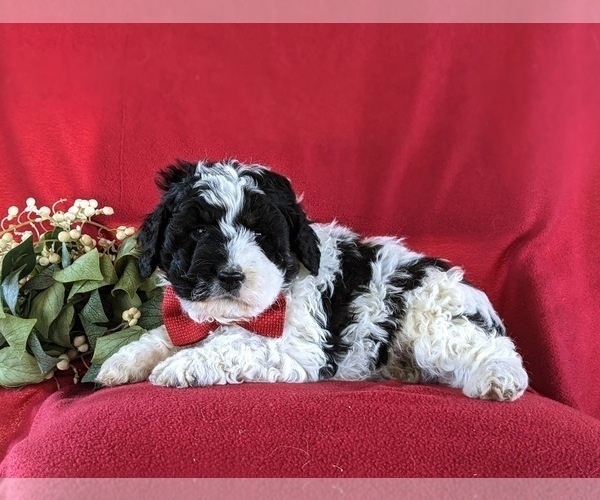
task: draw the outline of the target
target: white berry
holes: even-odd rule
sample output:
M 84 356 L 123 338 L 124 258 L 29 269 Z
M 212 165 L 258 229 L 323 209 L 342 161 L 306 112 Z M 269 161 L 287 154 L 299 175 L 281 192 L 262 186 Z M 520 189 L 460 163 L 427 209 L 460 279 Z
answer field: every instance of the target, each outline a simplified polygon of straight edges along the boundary
M 58 235 L 58 240 L 63 243 L 66 242 L 70 241 L 71 238 L 69 232 L 65 231 L 61 231 Z
M 75 347 L 79 347 L 84 344 L 86 343 L 86 337 L 83 335 L 78 335 L 80 336 L 76 336 L 73 340 L 73 346 Z
M 62 371 L 64 371 L 68 369 L 70 365 L 69 359 L 68 358 L 66 359 L 62 359 L 57 363 L 56 368 Z
M 82 234 L 81 241 L 82 243 L 87 246 L 91 246 L 93 244 L 93 240 L 88 234 L 84 234 L 83 236 Z

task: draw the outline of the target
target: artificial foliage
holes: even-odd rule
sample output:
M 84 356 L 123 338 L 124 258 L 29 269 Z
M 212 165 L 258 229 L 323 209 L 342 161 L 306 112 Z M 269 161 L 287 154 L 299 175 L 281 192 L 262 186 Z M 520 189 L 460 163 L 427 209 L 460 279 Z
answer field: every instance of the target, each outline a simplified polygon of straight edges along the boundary
M 29 198 L 24 209 L 12 206 L 0 224 L 0 386 L 15 387 L 38 383 L 55 376 L 57 371 L 71 370 L 75 381 L 92 382 L 102 362 L 124 345 L 139 338 L 145 331 L 158 327 L 162 323 L 160 311 L 162 291 L 155 277 L 142 280 L 139 271 L 134 227 L 120 226 L 111 230 L 104 221 L 115 212 L 111 207 L 99 207 L 97 201 L 77 199 L 67 210 L 61 210 L 67 200 L 61 199 L 51 206 L 37 207 L 35 199 Z

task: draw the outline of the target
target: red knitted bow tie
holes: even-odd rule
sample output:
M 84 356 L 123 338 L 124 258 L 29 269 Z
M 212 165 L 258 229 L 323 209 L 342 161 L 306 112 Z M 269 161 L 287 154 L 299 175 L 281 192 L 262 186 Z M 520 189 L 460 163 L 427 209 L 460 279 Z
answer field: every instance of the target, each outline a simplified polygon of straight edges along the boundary
M 182 310 L 181 305 L 171 286 L 166 286 L 163 299 L 162 312 L 163 320 L 168 334 L 174 346 L 183 346 L 195 343 L 205 338 L 222 324 L 214 321 L 199 323 L 194 321 Z M 273 338 L 282 337 L 286 310 L 285 297 L 281 294 L 272 306 L 258 316 L 248 321 L 234 323 L 254 333 Z

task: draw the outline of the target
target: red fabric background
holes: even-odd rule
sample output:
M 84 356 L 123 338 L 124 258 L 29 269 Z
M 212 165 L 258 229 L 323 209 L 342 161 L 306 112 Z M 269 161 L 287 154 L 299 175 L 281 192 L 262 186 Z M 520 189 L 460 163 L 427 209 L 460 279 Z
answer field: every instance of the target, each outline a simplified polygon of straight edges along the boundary
M 115 222 L 137 223 L 158 199 L 152 180 L 157 169 L 177 157 L 188 159 L 234 157 L 245 162 L 261 162 L 291 177 L 312 219 L 326 221 L 334 217 L 364 233 L 404 235 L 413 249 L 448 258 L 467 268 L 467 277 L 488 292 L 524 356 L 533 387 L 542 394 L 600 418 L 600 338 L 595 321 L 600 287 L 600 245 L 596 237 L 600 210 L 600 27 L 589 25 L 85 25 L 1 25 L 0 30 L 0 200 L 3 207 L 23 202 L 30 195 L 47 204 L 60 197 L 93 197 L 116 208 Z

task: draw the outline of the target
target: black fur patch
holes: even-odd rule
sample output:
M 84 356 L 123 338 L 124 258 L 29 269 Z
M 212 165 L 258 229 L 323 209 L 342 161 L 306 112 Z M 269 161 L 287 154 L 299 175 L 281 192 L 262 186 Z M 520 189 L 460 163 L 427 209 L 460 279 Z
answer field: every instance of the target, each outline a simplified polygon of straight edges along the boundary
M 218 222 L 224 216 L 224 209 L 208 204 L 199 197 L 193 197 L 176 206 L 172 218 L 166 231 L 162 248 L 160 249 L 161 263 L 175 291 L 180 297 L 190 300 L 201 300 L 211 296 L 211 286 L 219 269 L 226 265 L 227 261 L 226 239 L 219 229 Z
M 235 223 L 246 228 L 255 234 L 256 242 L 268 258 L 280 269 L 284 272 L 285 283 L 289 283 L 298 273 L 298 265 L 296 260 L 290 252 L 289 239 L 289 229 L 285 219 L 279 211 L 273 206 L 273 202 L 263 195 L 247 192 L 244 198 L 244 203 L 241 211 L 236 218 Z
M 495 321 L 487 322 L 479 312 L 474 314 L 465 314 L 464 317 L 472 323 L 492 335 L 502 336 L 506 336 L 506 330 L 503 324 L 499 323 Z
M 335 278 L 332 295 L 323 294 L 323 307 L 328 321 L 324 327 L 330 333 L 324 350 L 327 357 L 327 364 L 320 371 L 320 378 L 329 378 L 334 376 L 337 371 L 337 364 L 348 352 L 349 346 L 341 335 L 344 328 L 355 321 L 354 317 L 349 308 L 350 304 L 355 297 L 365 290 L 372 277 L 372 270 L 371 263 L 375 260 L 379 245 L 369 246 L 356 241 L 340 241 L 338 245 L 340 264 L 340 271 Z
M 389 320 L 377 324 L 388 333 L 387 342 L 380 345 L 376 367 L 378 368 L 386 364 L 388 359 L 388 348 L 392 341 L 395 334 L 401 327 L 405 317 L 406 311 L 406 301 L 405 294 L 410 291 L 420 286 L 425 276 L 428 269 L 435 268 L 445 271 L 449 270 L 450 266 L 446 261 L 435 258 L 424 257 L 411 262 L 404 266 L 398 268 L 388 281 L 391 289 L 385 299 L 386 306 L 390 312 Z
M 283 176 L 265 169 L 246 170 L 243 175 L 251 176 L 258 186 L 267 196 L 275 209 L 279 211 L 285 219 L 288 227 L 289 241 L 290 247 L 300 261 L 313 276 L 318 274 L 320 262 L 320 251 L 318 239 L 303 209 L 296 199 L 296 195 L 289 180 Z
M 392 317 L 396 320 L 392 326 L 393 330 L 397 329 L 406 312 L 405 293 L 415 289 L 421 285 L 428 269 L 435 268 L 445 271 L 449 271 L 450 267 L 446 261 L 435 258 L 424 257 L 411 262 L 404 266 L 397 268 L 396 272 L 390 278 L 388 283 L 396 290 L 389 293 L 386 299 Z
M 323 304 L 327 319 L 326 329 L 329 333 L 328 343 L 324 349 L 328 360 L 327 365 L 320 370 L 321 379 L 335 376 L 338 364 L 348 352 L 349 346 L 342 335 L 343 330 L 356 320 L 349 307 L 353 299 L 365 290 L 372 278 L 372 264 L 376 259 L 380 245 L 370 246 L 355 241 L 339 242 L 341 273 L 336 276 L 332 297 L 323 294 Z M 386 307 L 390 313 L 387 320 L 377 325 L 389 334 L 383 342 L 379 341 L 378 355 L 375 365 L 376 369 L 386 364 L 388 360 L 388 348 L 396 331 L 400 329 L 406 313 L 406 305 L 405 294 L 421 285 L 428 269 L 436 268 L 446 272 L 451 266 L 445 261 L 440 259 L 424 257 L 415 260 L 402 267 L 398 268 L 388 281 L 391 289 L 385 299 Z
M 474 314 L 467 314 L 463 315 L 465 318 L 483 330 L 487 332 L 491 335 L 504 336 L 506 335 L 506 329 L 503 324 L 492 319 L 492 321 L 486 321 L 481 314 L 478 312 Z M 468 280 L 463 278 L 462 283 L 466 285 L 479 290 L 479 288 Z

